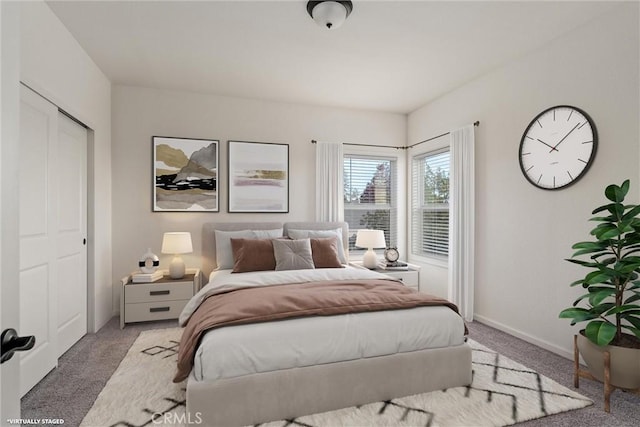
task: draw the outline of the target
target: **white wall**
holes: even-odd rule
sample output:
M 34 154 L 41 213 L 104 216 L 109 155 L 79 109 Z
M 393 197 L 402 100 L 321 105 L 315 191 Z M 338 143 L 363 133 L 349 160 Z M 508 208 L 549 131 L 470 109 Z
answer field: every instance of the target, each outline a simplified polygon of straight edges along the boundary
M 627 3 L 540 49 L 452 92 L 410 114 L 408 120 L 408 139 L 410 144 L 477 120 L 481 122 L 476 131 L 476 231 L 475 314 L 478 319 L 570 358 L 571 336 L 579 330 L 557 316 L 560 311 L 571 304 L 582 289 L 569 288 L 568 284 L 584 275 L 582 269 L 563 260 L 572 255 L 571 244 L 588 238 L 592 224 L 587 222 L 593 208 L 605 202 L 603 192 L 606 185 L 631 178 L 632 200 L 637 201 L 640 190 L 638 163 L 640 154 L 639 123 L 640 110 L 639 39 L 639 4 Z M 535 115 L 547 108 L 558 104 L 568 104 L 582 108 L 594 119 L 599 135 L 599 147 L 593 166 L 577 184 L 559 191 L 546 191 L 535 188 L 526 181 L 519 168 L 518 149 L 523 132 Z M 439 269 L 423 268 L 423 277 L 448 277 Z M 444 287 L 441 281 L 433 285 L 437 289 Z M 421 289 L 428 289 L 432 284 L 427 282 Z
M 161 259 L 161 268 L 168 268 L 169 257 L 160 254 L 163 231 L 191 231 L 195 253 L 184 257 L 187 267 L 200 267 L 201 229 L 203 223 L 221 221 L 272 221 L 313 220 L 315 215 L 315 151 L 312 139 L 330 141 L 403 146 L 406 141 L 406 115 L 298 105 L 174 91 L 114 85 L 112 94 L 113 144 L 112 150 L 113 194 L 113 276 L 115 281 L 136 269 L 138 260 L 149 246 Z M 215 139 L 220 140 L 220 213 L 152 212 L 152 139 L 153 135 Z M 238 140 L 289 144 L 290 182 L 290 210 L 288 214 L 227 214 L 227 140 Z M 119 305 L 119 287 L 114 285 L 114 311 Z
M 21 63 L 20 77 L 21 81 L 87 125 L 92 129 L 89 150 L 89 234 L 88 238 L 89 250 L 88 264 L 89 268 L 88 287 L 89 296 L 93 295 L 95 302 L 89 309 L 89 330 L 99 330 L 112 316 L 112 292 L 111 199 L 111 83 L 43 1 L 21 3 L 20 47 Z

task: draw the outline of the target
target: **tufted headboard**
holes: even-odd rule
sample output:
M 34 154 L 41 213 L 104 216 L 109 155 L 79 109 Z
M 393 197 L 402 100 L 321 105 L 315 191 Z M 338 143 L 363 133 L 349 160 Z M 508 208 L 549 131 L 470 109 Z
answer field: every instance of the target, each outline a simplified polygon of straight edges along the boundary
M 344 250 L 346 255 L 348 255 L 349 249 L 349 229 L 348 223 L 344 222 L 290 222 L 284 223 L 284 236 L 288 235 L 287 231 L 290 229 L 319 230 L 333 230 L 338 228 L 342 228 L 342 238 Z
M 215 230 L 228 231 L 251 230 L 266 230 L 283 229 L 286 237 L 288 229 L 321 230 L 330 230 L 342 228 L 343 240 L 343 245 L 345 249 L 345 254 L 348 254 L 349 243 L 348 240 L 348 224 L 345 222 L 289 222 L 285 223 L 277 222 L 222 222 L 220 223 L 204 223 L 202 231 L 202 273 L 205 279 L 205 284 L 208 279 L 210 273 L 217 268 L 216 257 L 216 251 Z

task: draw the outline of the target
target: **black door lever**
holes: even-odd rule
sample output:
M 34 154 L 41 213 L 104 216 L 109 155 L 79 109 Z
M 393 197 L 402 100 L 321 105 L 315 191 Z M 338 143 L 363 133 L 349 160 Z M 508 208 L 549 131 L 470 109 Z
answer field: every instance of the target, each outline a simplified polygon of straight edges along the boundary
M 36 340 L 34 336 L 19 337 L 15 329 L 11 328 L 4 330 L 0 336 L 1 345 L 0 354 L 1 352 L 0 363 L 4 363 L 13 357 L 14 353 L 18 351 L 27 351 L 34 347 Z

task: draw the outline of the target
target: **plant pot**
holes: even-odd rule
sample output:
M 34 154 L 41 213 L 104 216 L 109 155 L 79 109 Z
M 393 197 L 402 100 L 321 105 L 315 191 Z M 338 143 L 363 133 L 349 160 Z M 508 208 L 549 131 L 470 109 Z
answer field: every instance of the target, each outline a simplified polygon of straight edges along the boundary
M 593 343 L 583 335 L 584 329 L 577 336 L 577 342 L 578 348 L 592 376 L 601 382 L 605 382 L 604 373 L 604 353 L 608 351 L 610 354 L 610 384 L 616 387 L 628 389 L 640 389 L 640 349 L 629 348 L 611 345 L 603 346 L 599 346 Z

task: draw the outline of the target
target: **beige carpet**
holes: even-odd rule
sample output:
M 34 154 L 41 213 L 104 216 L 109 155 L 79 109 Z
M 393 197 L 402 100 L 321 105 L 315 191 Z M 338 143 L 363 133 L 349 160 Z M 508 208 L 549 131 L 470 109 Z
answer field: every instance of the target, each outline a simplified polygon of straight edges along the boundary
M 300 417 L 294 420 L 269 423 L 264 425 L 270 427 L 290 425 L 311 426 L 470 426 L 502 426 L 584 407 L 592 404 L 591 400 L 471 340 L 473 351 L 473 385 L 428 393 L 313 415 Z M 82 422 L 81 426 L 143 426 L 164 425 L 181 426 L 198 423 L 196 418 L 190 419 L 185 416 L 185 383 L 175 384 L 171 382 L 174 371 L 181 328 L 143 331 L 134 343 Z

